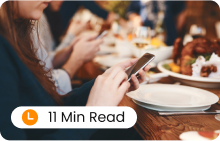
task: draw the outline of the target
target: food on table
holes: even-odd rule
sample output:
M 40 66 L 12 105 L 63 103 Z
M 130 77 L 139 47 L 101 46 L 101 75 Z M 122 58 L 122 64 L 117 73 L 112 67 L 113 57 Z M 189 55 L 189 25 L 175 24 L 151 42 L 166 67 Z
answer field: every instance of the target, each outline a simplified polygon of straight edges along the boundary
M 220 78 L 220 57 L 214 53 L 213 53 L 207 62 L 206 60 L 207 59 L 202 56 L 199 56 L 196 60 L 194 64 L 192 64 L 192 76 L 197 77 L 199 76 L 204 77 L 216 78 Z
M 165 64 L 162 66 L 166 69 L 171 71 L 171 69 L 169 65 L 168 64 Z
M 133 44 L 138 48 L 143 48 L 149 44 L 147 43 L 142 43 L 138 42 L 140 43 L 137 42 Z
M 150 39 L 144 39 L 138 38 L 134 38 L 134 42 L 133 40 L 135 46 L 138 48 L 143 48 L 149 45 L 152 45 L 150 46 L 156 49 L 162 46 L 164 46 L 162 47 L 166 46 L 166 44 L 158 38 L 157 37 L 153 37 L 155 38 L 151 39 L 151 42 Z M 128 35 L 128 40 L 130 41 L 132 39 L 132 35 Z
M 157 48 L 161 46 L 166 46 L 166 44 L 158 38 L 157 37 L 153 37 L 155 38 L 152 38 L 151 43 L 151 45 L 155 46 Z
M 174 65 L 171 67 L 171 71 L 178 73 L 180 73 L 180 67 L 178 65 Z
M 204 77 L 208 77 L 211 72 L 217 72 L 217 67 L 213 65 L 209 66 L 203 66 L 201 70 L 201 76 Z
M 220 39 L 212 41 L 208 39 L 204 38 L 199 38 L 195 39 L 191 42 L 187 43 L 184 47 L 182 41 L 182 39 L 181 38 L 177 38 L 174 43 L 173 55 L 174 63 L 180 66 L 180 73 L 192 76 L 193 74 L 193 68 L 192 70 L 193 65 L 197 60 L 199 56 L 202 56 L 204 59 L 203 63 L 208 62 L 210 59 L 213 53 L 215 53 L 219 58 L 220 54 Z M 209 63 L 207 63 L 207 66 L 202 66 L 202 71 L 200 74 L 200 76 L 204 77 L 208 77 L 211 72 L 215 72 L 217 71 L 217 67 L 213 60 L 213 64 Z M 176 67 L 174 70 L 178 70 Z M 199 70 L 200 72 L 201 70 L 201 69 Z
M 114 34 L 114 37 L 120 40 L 124 40 L 124 38 L 119 34 Z
M 180 67 L 174 63 L 168 63 L 170 64 L 165 64 L 162 66 L 168 70 L 178 73 L 180 73 Z
M 146 71 L 146 75 L 149 79 L 151 77 L 149 76 L 157 73 L 154 71 L 148 71 L 147 73 Z
M 150 71 L 146 72 L 146 75 L 156 74 L 157 73 L 153 71 Z
M 115 47 L 115 43 L 111 43 L 107 45 L 110 47 Z
M 199 131 L 199 133 L 198 131 L 199 135 L 204 137 L 207 138 L 214 140 L 218 138 L 220 135 L 220 133 L 212 132 L 203 132 Z
M 180 139 L 183 141 L 212 141 L 219 138 L 220 134 L 220 130 L 215 130 L 217 131 L 208 131 L 210 132 L 202 131 L 191 131 L 185 132 L 180 135 Z
M 130 42 L 133 38 L 133 34 L 131 33 L 127 35 L 128 42 L 129 40 Z

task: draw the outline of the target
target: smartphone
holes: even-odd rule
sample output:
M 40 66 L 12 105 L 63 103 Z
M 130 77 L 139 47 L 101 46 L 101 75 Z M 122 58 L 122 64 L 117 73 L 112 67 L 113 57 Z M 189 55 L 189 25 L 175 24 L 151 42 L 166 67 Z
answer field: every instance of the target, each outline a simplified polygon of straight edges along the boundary
M 105 30 L 106 31 L 104 31 L 95 38 L 98 39 L 103 37 L 109 32 Z
M 155 55 L 149 53 L 145 53 L 137 62 L 126 70 L 126 74 L 128 75 L 128 80 L 126 81 L 130 81 L 132 73 L 133 75 L 134 73 L 137 77 L 138 75 L 139 70 L 140 70 L 147 66 L 155 57 Z

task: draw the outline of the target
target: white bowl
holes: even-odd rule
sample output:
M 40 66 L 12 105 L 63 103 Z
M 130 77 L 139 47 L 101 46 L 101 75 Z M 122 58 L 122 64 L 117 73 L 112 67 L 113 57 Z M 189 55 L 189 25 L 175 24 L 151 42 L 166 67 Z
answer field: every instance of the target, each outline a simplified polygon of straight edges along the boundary
M 170 58 L 172 54 L 173 48 L 173 46 L 163 47 L 161 47 L 157 49 L 152 49 L 152 47 L 149 48 L 151 49 L 138 49 L 136 46 L 132 45 L 132 51 L 134 56 L 136 57 L 140 57 L 146 53 L 150 53 L 155 55 L 155 59 L 151 62 L 157 63 L 155 64 L 159 63 L 159 62 Z
M 129 43 L 127 40 L 122 40 L 116 39 L 115 48 L 118 55 L 118 56 L 123 57 L 132 57 L 133 53 L 132 52 L 130 41 Z
M 203 88 L 220 88 L 220 79 L 210 78 L 198 77 L 194 77 L 190 76 L 177 73 L 170 71 L 164 68 L 163 65 L 166 64 L 172 63 L 173 61 L 174 60 L 170 59 L 168 60 L 167 60 L 160 62 L 157 66 L 160 71 L 164 73 L 166 73 L 170 76 L 175 80 L 187 85 Z

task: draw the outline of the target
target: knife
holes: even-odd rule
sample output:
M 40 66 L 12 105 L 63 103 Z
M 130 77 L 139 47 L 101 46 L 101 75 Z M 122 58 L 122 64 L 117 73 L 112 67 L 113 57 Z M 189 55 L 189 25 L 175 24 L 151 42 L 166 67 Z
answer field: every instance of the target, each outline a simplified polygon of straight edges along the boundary
M 172 112 L 168 111 L 158 112 L 160 116 L 161 115 L 187 115 L 202 114 L 220 114 L 220 110 L 215 110 L 211 111 L 191 111 L 177 112 Z

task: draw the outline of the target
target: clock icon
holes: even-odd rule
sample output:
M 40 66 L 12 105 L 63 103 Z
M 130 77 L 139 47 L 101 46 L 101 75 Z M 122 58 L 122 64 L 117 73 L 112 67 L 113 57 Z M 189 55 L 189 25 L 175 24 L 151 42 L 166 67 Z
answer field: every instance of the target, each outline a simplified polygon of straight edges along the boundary
M 36 123 L 38 120 L 38 116 L 37 112 L 31 109 L 26 110 L 25 112 L 23 112 L 22 116 L 22 120 L 24 123 L 25 124 L 30 126 L 36 124 Z

